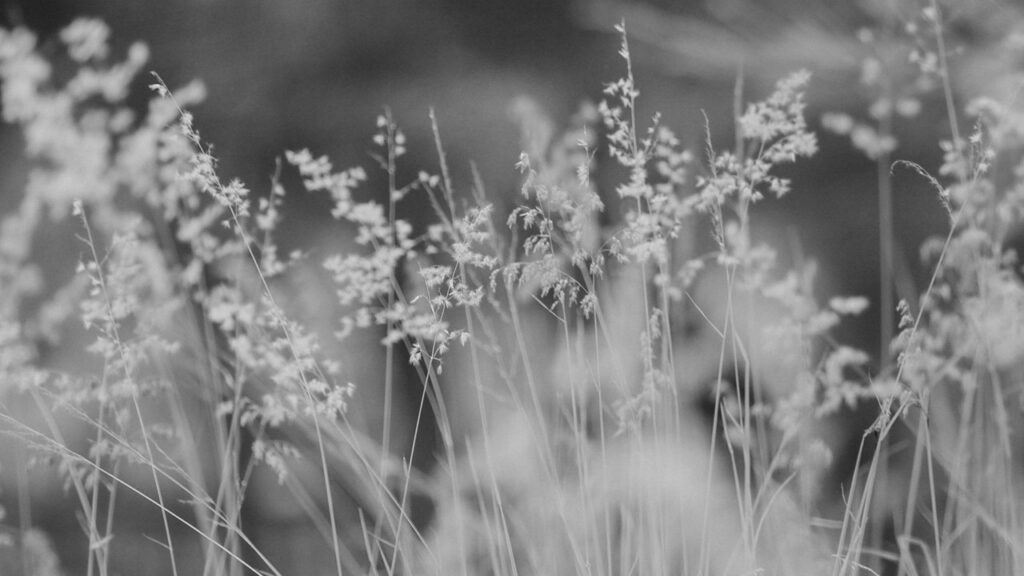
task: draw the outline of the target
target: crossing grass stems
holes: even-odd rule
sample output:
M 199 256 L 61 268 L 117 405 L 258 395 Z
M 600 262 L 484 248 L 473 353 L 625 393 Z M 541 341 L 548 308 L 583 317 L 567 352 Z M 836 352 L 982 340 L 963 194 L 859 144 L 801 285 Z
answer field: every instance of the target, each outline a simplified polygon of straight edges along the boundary
M 845 317 L 865 313 L 865 297 L 813 298 L 811 269 L 779 270 L 775 252 L 751 237 L 758 206 L 801 187 L 779 175 L 779 167 L 812 158 L 819 146 L 804 113 L 810 73 L 800 71 L 779 81 L 768 97 L 750 103 L 737 83 L 733 140 L 722 147 L 707 124 L 703 150 L 687 150 L 657 115 L 644 122 L 625 24 L 617 26 L 625 74 L 606 86 L 601 103 L 582 107 L 561 137 L 533 106 L 520 107 L 525 132 L 536 136 L 515 164 L 522 182 L 518 204 L 504 215 L 486 193 L 484 174 L 465 185 L 452 179 L 439 120 L 431 113 L 439 169 L 400 182 L 407 141 L 389 110 L 380 116 L 370 148 L 387 187 L 380 202 L 363 167 L 340 169 L 308 150 L 288 151 L 264 195 L 220 177 L 216 161 L 188 111 L 204 98 L 199 82 L 173 89 L 153 75 L 149 107 L 140 111 L 125 103 L 149 56 L 145 45 L 133 44 L 122 61 L 113 56 L 105 23 L 80 19 L 59 33 L 63 55 L 42 54 L 37 36 L 25 29 L 0 30 L 0 71 L 4 121 L 20 127 L 33 167 L 19 204 L 0 224 L 0 418 L 5 436 L 33 454 L 32 474 L 54 474 L 72 496 L 88 543 L 86 574 L 111 575 L 117 508 L 129 493 L 159 512 L 160 531 L 151 536 L 174 576 L 182 573 L 180 541 L 200 542 L 203 575 L 283 574 L 241 521 L 253 474 L 268 469 L 306 509 L 340 574 L 822 574 L 978 574 L 1024 572 L 1019 436 L 1012 424 L 1019 405 L 1024 295 L 1015 258 L 1004 247 L 1024 212 L 1020 140 L 1024 125 L 1018 103 L 980 99 L 959 110 L 951 80 L 942 7 L 932 0 L 904 27 L 911 58 L 873 58 L 874 126 L 836 112 L 821 122 L 878 161 L 881 194 L 892 194 L 892 174 L 907 167 L 930 183 L 949 217 L 947 233 L 921 249 L 933 274 L 917 301 L 880 312 L 898 318 L 898 332 L 875 365 L 868 354 L 837 342 L 829 334 Z M 316 331 L 292 318 L 286 277 L 312 265 L 327 271 L 340 313 L 331 339 L 369 330 L 382 335 L 381 382 L 350 383 Z M 328 198 L 337 224 L 355 232 L 348 250 L 314 263 L 312 252 L 281 253 L 276 238 L 286 193 L 279 176 L 285 169 L 300 176 L 305 194 Z M 899 158 L 892 122 L 913 121 L 928 85 L 940 91 L 950 117 L 943 162 L 935 174 Z M 840 486 L 825 485 L 830 427 L 848 410 L 872 405 L 877 418 L 863 434 L 855 473 Z M 60 569 L 44 534 L 32 527 L 27 475 L 16 479 L 19 527 L 3 536 L 25 574 L 58 574 Z M 61 287 L 46 285 L 54 275 L 32 260 L 34 233 L 53 224 L 77 229 L 80 265 Z M 422 387 L 409 448 L 392 441 L 398 358 L 407 358 Z M 362 430 L 348 412 L 362 385 L 386 388 L 382 430 Z M 712 365 L 709 390 L 681 384 L 694 369 L 685 317 L 705 328 L 703 361 Z M 411 467 L 415 455 L 427 412 L 437 420 L 439 465 L 430 474 Z M 79 346 L 90 354 L 74 371 L 48 365 L 42 347 Z M 454 412 L 450 374 L 467 380 L 475 428 Z M 419 228 L 396 216 L 407 201 L 432 206 L 434 222 Z M 590 177 L 596 163 L 619 166 L 623 179 L 605 192 Z M 427 498 L 436 508 L 429 525 L 412 519 L 412 499 Z M 331 497 L 338 482 L 357 500 L 355 519 Z M 910 62 L 920 94 L 892 85 Z M 694 424 L 701 395 L 711 398 L 710 428 Z M 821 501 L 839 502 L 843 513 L 823 528 Z M 546 355 L 531 344 L 539 325 L 554 338 Z M 599 224 L 610 198 L 623 207 L 613 226 Z M 699 254 L 694 229 L 710 229 L 713 249 Z M 964 116 L 974 123 L 965 139 L 958 124 Z M 883 230 L 882 250 L 892 250 L 891 235 Z M 909 437 L 909 449 L 887 442 Z

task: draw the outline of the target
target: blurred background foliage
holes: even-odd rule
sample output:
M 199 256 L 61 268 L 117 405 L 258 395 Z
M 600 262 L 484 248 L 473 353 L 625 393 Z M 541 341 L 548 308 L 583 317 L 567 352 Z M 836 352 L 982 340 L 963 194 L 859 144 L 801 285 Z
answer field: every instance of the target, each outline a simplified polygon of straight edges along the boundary
M 778 78 L 801 67 L 812 71 L 808 116 L 822 143 L 820 156 L 789 169 L 795 189 L 787 198 L 758 205 L 753 232 L 786 254 L 782 267 L 819 262 L 818 295 L 861 294 L 878 303 L 879 225 L 876 163 L 853 149 L 846 138 L 823 133 L 818 118 L 826 111 L 842 111 L 864 121 L 873 96 L 859 85 L 865 56 L 897 49 L 858 33 L 865 28 L 898 28 L 925 4 L 916 0 L 851 0 L 843 3 L 808 0 L 528 0 L 511 3 L 499 0 L 7 0 L 0 5 L 0 24 L 34 29 L 56 54 L 55 33 L 78 16 L 98 16 L 111 26 L 119 53 L 137 39 L 151 46 L 151 68 L 174 89 L 198 77 L 207 85 L 208 100 L 194 111 L 198 128 L 214 149 L 223 179 L 242 178 L 256 194 L 267 194 L 277 159 L 287 150 L 306 148 L 329 156 L 337 167 L 375 164 L 369 155 L 376 117 L 387 106 L 409 139 L 401 180 L 412 179 L 419 170 L 438 171 L 428 112 L 434 109 L 459 193 L 467 196 L 472 186 L 471 163 L 478 168 L 489 194 L 505 211 L 516 200 L 521 176 L 513 167 L 524 144 L 519 119 L 525 109 L 550 118 L 557 131 L 585 100 L 598 101 L 604 84 L 624 74 L 613 25 L 626 22 L 644 115 L 660 111 L 663 119 L 696 152 L 704 148 L 706 114 L 716 146 L 731 146 L 734 92 L 740 77 L 746 101 L 764 97 Z M 994 41 L 1020 26 L 1022 7 L 995 0 L 950 0 L 949 5 L 958 103 L 983 93 L 1004 99 L 1019 81 L 1004 72 L 1021 69 L 1024 55 Z M 945 232 L 946 216 L 926 181 L 913 174 L 898 171 L 895 182 L 896 273 L 905 294 L 919 294 L 929 270 L 918 261 L 917 248 L 926 236 Z M 303 197 L 297 177 L 285 170 L 284 183 L 293 192 L 283 245 L 323 246 L 323 256 L 341 246 L 348 234 L 329 218 L 327 204 Z M 935 91 L 924 96 L 919 117 L 893 126 L 901 145 L 894 155 L 934 170 L 942 159 L 937 141 L 949 137 L 943 100 Z M 11 126 L 0 126 L 0 212 L 17 204 L 28 172 L 19 133 Z M 878 350 L 879 314 L 876 310 L 846 324 L 838 339 L 868 350 Z M 78 255 L 65 242 L 40 240 L 39 259 L 69 274 Z M 599 184 L 621 179 L 602 154 L 594 175 Z M 140 110 L 148 98 L 148 78 L 141 78 L 135 98 Z M 420 223 L 428 218 L 426 203 L 401 216 Z M 386 188 L 380 175 L 364 188 L 366 194 L 381 194 Z M 375 381 L 371 374 L 353 374 L 354 382 Z M 599 190 L 612 206 L 612 187 Z
M 742 76 L 747 100 L 763 96 L 777 78 L 803 66 L 814 73 L 809 96 L 813 129 L 822 111 L 841 110 L 862 118 L 869 99 L 857 85 L 864 55 L 880 47 L 858 41 L 857 32 L 864 27 L 894 26 L 921 8 L 914 0 L 866 0 L 826 3 L 801 0 L 708 0 L 631 2 L 616 0 L 421 0 L 7 0 L 0 16 L 6 26 L 23 24 L 48 38 L 78 15 L 97 16 L 112 25 L 116 47 L 140 40 L 152 47 L 151 67 L 173 88 L 199 77 L 208 87 L 208 100 L 194 112 L 204 137 L 214 145 L 224 177 L 239 177 L 258 193 L 266 193 L 276 160 L 285 150 L 307 147 L 318 154 L 328 154 L 338 166 L 372 163 L 368 155 L 376 117 L 387 105 L 410 139 L 406 176 L 437 168 L 428 114 L 434 108 L 460 190 L 471 188 L 470 163 L 477 165 L 490 195 L 508 206 L 519 185 L 513 165 L 523 144 L 515 111 L 526 97 L 561 127 L 584 99 L 598 100 L 603 84 L 621 75 L 612 25 L 624 20 L 630 33 L 643 111 L 663 113 L 663 121 L 697 151 L 703 147 L 705 112 L 716 140 L 731 142 L 731 112 L 736 78 Z M 754 231 L 796 259 L 816 259 L 822 268 L 819 291 L 877 295 L 878 215 L 874 163 L 853 151 L 843 138 L 823 135 L 822 154 L 812 162 L 795 168 L 795 192 L 781 202 L 764 204 Z M 914 248 L 925 236 L 942 228 L 943 214 L 917 178 L 898 178 L 895 227 L 903 249 L 897 259 L 908 277 L 921 277 Z M 1001 53 L 986 43 L 1005 34 L 1021 10 L 993 0 L 967 0 L 951 6 L 957 45 L 970 45 L 975 59 Z M 8 126 L 0 129 L 0 209 L 12 205 L 26 174 L 18 137 Z M 895 127 L 903 146 L 897 155 L 933 167 L 941 157 L 935 141 L 945 135 L 940 121 L 923 131 L 919 122 Z M 290 206 L 294 242 L 343 237 L 345 232 L 332 229 L 323 206 L 303 200 Z M 850 327 L 857 344 L 876 349 L 877 315 L 868 315 Z M 981 91 L 991 88 L 977 62 L 959 62 L 982 77 L 955 85 Z M 924 103 L 922 115 L 945 116 L 938 95 Z M 143 78 L 137 93 L 140 107 L 148 96 Z M 366 190 L 383 190 L 372 181 Z

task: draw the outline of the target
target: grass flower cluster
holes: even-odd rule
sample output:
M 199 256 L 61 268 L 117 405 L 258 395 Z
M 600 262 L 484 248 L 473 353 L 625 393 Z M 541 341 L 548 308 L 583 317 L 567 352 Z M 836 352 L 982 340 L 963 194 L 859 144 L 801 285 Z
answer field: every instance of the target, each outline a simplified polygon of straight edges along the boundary
M 516 106 L 527 144 L 514 166 L 521 176 L 518 203 L 504 214 L 485 189 L 486 174 L 466 184 L 452 180 L 440 122 L 431 115 L 437 165 L 405 181 L 408 141 L 389 109 L 379 116 L 370 147 L 375 166 L 336 168 L 330 159 L 305 149 L 285 152 L 266 192 L 223 177 L 189 110 L 205 97 L 201 83 L 171 88 L 158 76 L 143 80 L 149 50 L 135 43 L 120 60 L 109 46 L 110 29 L 99 20 L 78 19 L 60 33 L 57 55 L 26 29 L 0 30 L 0 86 L 4 121 L 20 128 L 32 167 L 17 207 L 0 222 L 0 422 L 5 454 L 19 454 L 24 465 L 1 464 L 2 497 L 17 510 L 0 509 L 0 569 L 26 574 L 125 574 L 126 515 L 150 519 L 143 548 L 171 575 L 313 574 L 472 575 L 1008 574 L 1024 572 L 1024 438 L 1019 429 L 1024 371 L 1024 285 L 1018 256 L 1024 213 L 1024 118 L 1019 103 L 979 99 L 960 109 L 954 100 L 943 14 L 934 0 L 902 25 L 858 34 L 867 49 L 860 79 L 869 98 L 865 119 L 827 112 L 819 122 L 878 164 L 882 254 L 892 252 L 892 175 L 906 171 L 930 184 L 948 215 L 948 231 L 920 249 L 932 274 L 927 286 L 894 300 L 891 257 L 884 257 L 880 303 L 855 295 L 816 299 L 813 264 L 780 270 L 778 254 L 751 233 L 758 205 L 801 190 L 788 166 L 809 161 L 820 149 L 804 94 L 815 86 L 810 72 L 796 72 L 750 103 L 738 85 L 731 142 L 715 142 L 709 117 L 701 150 L 688 150 L 658 115 L 645 121 L 625 24 L 618 26 L 624 75 L 606 86 L 599 104 L 583 104 L 563 133 L 526 101 Z M 286 251 L 278 242 L 287 196 L 329 204 L 329 213 L 353 238 L 341 252 L 324 256 L 322 246 Z M 274 495 L 285 494 L 310 524 L 326 565 L 289 565 L 253 516 Z M 933 170 L 902 160 L 893 123 L 915 121 L 928 94 L 938 92 L 947 107 L 950 136 L 939 144 L 945 161 Z M 33 508 L 46 507 L 28 478 L 51 478 L 82 530 L 81 550 L 63 552 L 83 565 L 62 567 L 46 533 L 32 524 Z M 295 304 L 305 298 L 287 279 L 317 269 L 334 299 L 329 334 L 300 320 Z M 356 381 L 323 339 L 345 342 L 369 333 L 381 349 L 372 381 Z M 847 317 L 880 312 L 883 318 L 879 355 L 847 346 L 831 335 Z M 41 237 L 55 228 L 78 238 L 61 250 L 79 254 L 76 270 L 54 270 L 34 258 Z M 854 455 L 843 454 L 832 440 L 853 411 L 872 414 Z M 380 389 L 382 421 L 360 417 L 363 394 Z M 427 225 L 400 218 L 408 205 L 433 211 Z M 141 80 L 152 92 L 145 107 L 128 103 Z M 852 460 L 853 473 L 836 480 L 837 459 Z M 413 396 L 411 411 L 399 411 L 397 396 Z M 622 181 L 592 178 L 598 168 Z M 425 451 L 436 465 L 419 469 Z

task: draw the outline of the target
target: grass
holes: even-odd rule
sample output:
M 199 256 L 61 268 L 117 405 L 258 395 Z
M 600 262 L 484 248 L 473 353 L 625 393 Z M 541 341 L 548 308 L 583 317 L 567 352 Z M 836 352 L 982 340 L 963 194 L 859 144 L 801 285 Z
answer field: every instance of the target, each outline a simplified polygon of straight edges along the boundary
M 502 215 L 486 191 L 486 174 L 465 185 L 452 180 L 440 121 L 431 114 L 438 168 L 403 182 L 407 138 L 386 109 L 370 147 L 385 190 L 367 190 L 376 179 L 363 167 L 342 169 L 305 149 L 286 152 L 264 194 L 220 177 L 216 160 L 187 111 L 204 97 L 199 83 L 173 89 L 154 74 L 145 111 L 126 104 L 149 55 L 142 45 L 131 46 L 124 61 L 110 55 L 104 23 L 79 19 L 59 35 L 67 54 L 44 56 L 27 29 L 0 31 L 0 68 L 4 121 L 20 126 L 34 167 L 16 211 L 0 223 L 0 427 L 11 450 L 34 456 L 2 470 L 18 522 L 4 525 L 3 573 L 58 574 L 57 555 L 31 518 L 62 485 L 85 538 L 73 573 L 104 576 L 138 569 L 118 554 L 145 554 L 162 574 L 275 574 L 813 574 L 1010 574 L 1024 572 L 1019 417 L 1024 287 L 1011 247 L 1023 211 L 1019 103 L 980 99 L 959 110 L 950 69 L 946 14 L 935 0 L 906 20 L 885 22 L 864 81 L 873 100 L 866 120 L 830 113 L 820 123 L 877 162 L 880 215 L 882 349 L 873 357 L 830 336 L 845 317 L 867 313 L 867 298 L 815 299 L 813 265 L 782 271 L 775 251 L 751 236 L 759 206 L 801 187 L 783 176 L 791 163 L 812 162 L 820 144 L 806 116 L 807 71 L 784 77 L 760 100 L 736 83 L 732 141 L 715 142 L 709 117 L 701 150 L 688 150 L 659 117 L 642 120 L 626 25 L 618 26 L 624 76 L 606 86 L 601 103 L 582 106 L 563 135 L 526 105 L 520 111 L 529 146 L 515 163 L 522 180 L 518 205 Z M 921 249 L 933 274 L 921 293 L 894 305 L 893 172 L 912 171 L 931 185 L 950 218 L 947 232 Z M 286 253 L 277 241 L 289 181 L 296 177 L 354 237 L 344 251 L 324 257 L 320 245 Z M 949 117 L 943 164 L 933 170 L 900 159 L 894 124 L 915 121 L 928 90 L 940 93 Z M 33 240 L 49 219 L 77 230 L 80 265 L 63 283 L 33 258 Z M 275 507 L 310 530 L 296 546 L 310 557 L 291 561 L 260 511 Z M 829 446 L 856 409 L 872 413 L 856 454 L 833 453 Z M 376 368 L 372 381 L 350 383 L 354 368 L 331 357 L 336 340 Z M 416 226 L 398 217 L 407 204 L 430 207 L 433 223 Z M 320 296 L 334 301 L 303 322 L 300 304 Z M 853 474 L 832 482 L 833 459 L 852 461 Z M 74 369 L 55 367 L 52 350 L 71 350 Z M 31 482 L 51 481 L 53 493 L 33 499 Z M 614 184 L 591 177 L 601 165 L 622 178 Z M 323 283 L 296 285 L 294 279 L 319 275 Z M 961 118 L 974 121 L 969 136 L 961 137 Z M 605 203 L 621 205 L 621 214 L 605 215 Z M 140 522 L 147 541 L 131 543 Z M 358 347 L 369 336 L 379 353 Z

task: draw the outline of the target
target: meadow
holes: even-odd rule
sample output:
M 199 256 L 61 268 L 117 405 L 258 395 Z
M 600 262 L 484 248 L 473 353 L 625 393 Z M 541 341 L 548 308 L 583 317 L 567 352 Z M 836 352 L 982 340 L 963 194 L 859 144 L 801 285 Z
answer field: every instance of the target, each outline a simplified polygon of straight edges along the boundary
M 1024 60 L 1024 33 L 1010 34 L 976 62 L 1010 62 L 973 88 L 988 95 L 961 102 L 952 63 L 977 46 L 953 44 L 969 16 L 930 0 L 877 28 L 861 28 L 863 112 L 807 113 L 815 72 L 795 69 L 762 93 L 737 71 L 731 117 L 704 116 L 704 133 L 683 135 L 639 111 L 644 79 L 635 77 L 629 21 L 617 25 L 619 76 L 566 121 L 553 121 L 527 98 L 515 102 L 524 150 L 507 165 L 519 175 L 515 198 L 496 197 L 471 159 L 448 157 L 444 120 L 429 109 L 432 163 L 408 167 L 410 141 L 388 107 L 377 116 L 367 166 L 339 166 L 313 149 L 283 150 L 265 186 L 226 177 L 192 113 L 207 95 L 202 82 L 171 86 L 149 68 L 150 50 L 141 42 L 113 49 L 111 29 L 99 19 L 78 19 L 48 40 L 25 28 L 0 29 L 0 106 L 4 122 L 19 129 L 30 168 L 0 229 L 0 574 L 407 575 L 933 575 L 1024 574 L 1024 437 L 1018 425 L 1024 405 L 1024 274 L 1016 253 L 1024 243 L 1024 115 L 1012 73 Z M 757 237 L 763 206 L 806 191 L 793 168 L 813 163 L 825 143 L 840 140 L 876 166 L 879 236 L 854 239 L 882 255 L 878 301 L 856 294 L 821 294 L 816 263 Z M 926 282 L 909 278 L 896 262 L 895 195 L 903 178 L 927 188 L 946 226 L 918 250 Z M 328 211 L 345 240 L 297 246 L 281 232 L 297 202 Z M 896 126 L 922 126 L 943 160 L 933 167 L 903 159 Z M 843 324 L 877 314 L 879 348 L 864 351 L 841 340 Z

